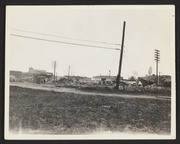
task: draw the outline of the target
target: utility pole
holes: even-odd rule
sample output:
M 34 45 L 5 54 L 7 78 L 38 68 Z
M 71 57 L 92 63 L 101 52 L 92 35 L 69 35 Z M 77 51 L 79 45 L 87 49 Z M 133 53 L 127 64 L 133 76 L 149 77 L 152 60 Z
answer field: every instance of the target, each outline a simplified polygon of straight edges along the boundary
M 58 79 L 57 75 L 58 77 L 57 71 L 56 74 L 56 83 Z
M 69 64 L 68 73 L 68 79 L 69 81 L 70 70 L 70 66 Z
M 54 74 L 54 85 L 56 82 L 56 61 L 53 61 Z
M 157 84 L 156 82 L 157 86 L 159 85 L 159 81 L 158 70 L 158 64 L 160 60 L 160 51 L 156 49 L 155 50 L 155 56 L 154 60 L 156 61 L 156 72 Z
M 116 89 L 119 89 L 119 84 L 121 76 L 122 60 L 123 54 L 124 41 L 125 29 L 126 22 L 124 20 L 123 27 L 123 31 L 122 38 L 122 42 L 121 46 L 120 55 L 119 68 L 118 72 L 116 85 Z
M 109 79 L 111 75 L 111 70 L 109 70 Z
M 56 81 L 56 75 L 55 77 L 56 69 L 56 61 L 54 61 L 54 85 Z
M 160 71 L 159 73 L 158 84 L 161 85 L 160 80 Z

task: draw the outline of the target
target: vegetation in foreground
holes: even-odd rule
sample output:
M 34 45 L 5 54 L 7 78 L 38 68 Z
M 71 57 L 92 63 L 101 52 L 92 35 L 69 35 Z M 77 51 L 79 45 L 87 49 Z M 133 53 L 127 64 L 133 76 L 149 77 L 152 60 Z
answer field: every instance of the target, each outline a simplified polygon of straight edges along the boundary
M 148 99 L 129 98 L 111 97 L 86 95 L 86 96 L 77 94 L 38 90 L 17 87 L 12 85 L 10 88 L 10 113 L 9 117 L 10 119 L 9 123 L 10 131 L 17 133 L 22 130 L 28 133 L 51 134 L 92 134 L 99 131 L 126 132 L 144 133 L 165 134 L 170 134 L 170 117 L 171 119 L 170 110 L 171 101 L 162 100 Z
M 160 96 L 171 96 L 171 88 L 165 87 L 149 86 L 144 87 L 136 86 L 125 86 L 124 89 L 118 90 L 115 89 L 115 85 L 114 88 L 112 85 L 111 87 L 109 86 L 92 85 L 77 85 L 65 84 L 63 85 L 57 85 L 55 86 L 59 87 L 74 88 L 78 90 L 89 92 L 93 92 L 106 93 L 115 93 L 120 94 L 139 95 L 143 95 Z

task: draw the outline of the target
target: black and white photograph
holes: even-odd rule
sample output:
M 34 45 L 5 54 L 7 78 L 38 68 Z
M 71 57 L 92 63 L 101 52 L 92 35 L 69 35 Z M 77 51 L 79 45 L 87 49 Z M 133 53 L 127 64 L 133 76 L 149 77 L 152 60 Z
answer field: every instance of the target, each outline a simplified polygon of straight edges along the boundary
M 5 51 L 5 118 L 4 135 L 6 140 L 48 140 L 105 139 L 115 139 L 119 140 L 128 139 L 176 139 L 176 111 L 175 70 L 175 5 L 79 5 L 67 6 L 53 5 L 45 6 L 7 5 L 6 10 Z

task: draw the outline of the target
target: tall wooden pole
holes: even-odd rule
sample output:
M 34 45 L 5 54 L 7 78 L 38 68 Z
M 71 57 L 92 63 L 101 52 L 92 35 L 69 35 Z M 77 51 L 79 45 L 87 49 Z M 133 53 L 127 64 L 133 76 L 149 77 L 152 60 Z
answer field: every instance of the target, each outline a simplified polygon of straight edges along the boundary
M 122 60 L 123 54 L 124 43 L 125 29 L 126 22 L 124 20 L 123 28 L 122 41 L 120 53 L 120 55 L 119 68 L 117 77 L 116 88 L 117 89 L 119 89 L 119 84 L 121 76 Z
M 68 80 L 69 82 L 70 70 L 70 66 L 69 64 L 68 73 Z
M 160 60 L 160 51 L 156 49 L 155 50 L 155 59 L 154 59 L 156 62 L 156 84 L 159 85 L 159 81 L 158 70 L 158 64 Z
M 54 85 L 56 81 L 55 71 L 56 73 L 56 61 L 54 61 Z

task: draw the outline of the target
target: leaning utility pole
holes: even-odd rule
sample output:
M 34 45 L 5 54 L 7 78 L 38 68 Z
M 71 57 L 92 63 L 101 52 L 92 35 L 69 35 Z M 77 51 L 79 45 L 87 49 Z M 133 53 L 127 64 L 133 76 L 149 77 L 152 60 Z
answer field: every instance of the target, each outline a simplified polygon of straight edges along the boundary
M 155 59 L 154 59 L 156 62 L 156 73 L 157 83 L 155 84 L 159 85 L 159 81 L 158 70 L 158 64 L 160 60 L 160 51 L 156 49 L 155 50 Z
M 126 23 L 124 20 L 123 28 L 122 41 L 121 50 L 120 51 L 120 55 L 119 68 L 118 72 L 116 85 L 116 89 L 119 89 L 119 84 L 121 76 L 121 72 L 122 62 L 123 52 L 124 42 L 125 28 Z

